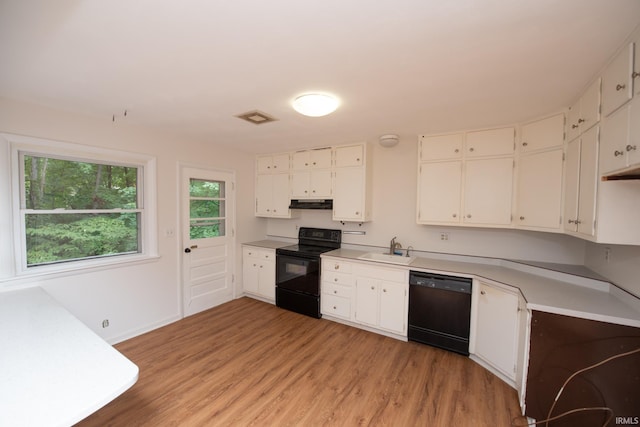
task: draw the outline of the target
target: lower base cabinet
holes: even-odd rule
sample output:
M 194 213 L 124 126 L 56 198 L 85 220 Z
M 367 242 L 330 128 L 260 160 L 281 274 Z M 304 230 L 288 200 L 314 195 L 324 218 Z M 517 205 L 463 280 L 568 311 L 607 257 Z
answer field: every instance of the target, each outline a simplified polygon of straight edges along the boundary
M 243 291 L 251 296 L 255 296 L 275 303 L 275 270 L 276 266 L 275 259 L 275 249 L 270 249 L 260 248 L 252 246 L 243 246 Z

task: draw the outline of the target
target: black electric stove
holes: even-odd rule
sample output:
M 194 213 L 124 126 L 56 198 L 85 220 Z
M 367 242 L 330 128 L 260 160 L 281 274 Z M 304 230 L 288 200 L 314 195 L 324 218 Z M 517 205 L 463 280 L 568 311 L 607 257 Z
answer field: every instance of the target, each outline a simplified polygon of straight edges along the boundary
M 341 242 L 341 230 L 300 227 L 298 235 L 298 244 L 276 249 L 276 306 L 317 318 L 321 318 L 320 307 L 320 254 L 340 248 Z

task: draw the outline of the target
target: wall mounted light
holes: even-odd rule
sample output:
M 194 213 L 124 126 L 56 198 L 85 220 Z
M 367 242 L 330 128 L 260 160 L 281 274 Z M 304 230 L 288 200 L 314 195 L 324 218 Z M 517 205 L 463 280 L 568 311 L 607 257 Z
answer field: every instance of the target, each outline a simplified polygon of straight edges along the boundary
M 312 117 L 319 117 L 327 115 L 333 112 L 338 108 L 340 101 L 332 95 L 320 93 L 310 93 L 297 96 L 293 102 L 293 108 L 301 114 Z
M 398 135 L 392 134 L 386 134 L 388 135 L 384 135 L 380 136 L 379 141 L 380 145 L 384 147 L 392 147 L 398 144 L 399 143 L 399 139 Z

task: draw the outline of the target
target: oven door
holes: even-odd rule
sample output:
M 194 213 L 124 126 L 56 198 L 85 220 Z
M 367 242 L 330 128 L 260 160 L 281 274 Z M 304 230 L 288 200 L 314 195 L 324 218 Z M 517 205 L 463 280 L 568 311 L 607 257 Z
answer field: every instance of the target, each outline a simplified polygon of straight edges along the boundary
M 299 255 L 276 254 L 276 287 L 315 296 L 319 296 L 319 268 L 320 262 L 318 257 L 306 257 Z

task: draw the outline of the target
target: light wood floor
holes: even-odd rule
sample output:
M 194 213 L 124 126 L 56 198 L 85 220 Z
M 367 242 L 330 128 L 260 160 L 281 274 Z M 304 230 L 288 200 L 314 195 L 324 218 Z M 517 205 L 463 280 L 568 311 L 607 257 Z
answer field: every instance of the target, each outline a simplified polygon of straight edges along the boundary
M 326 320 L 313 319 L 247 298 L 241 298 L 119 344 L 116 348 L 140 367 L 140 379 L 130 390 L 79 424 L 83 426 L 112 426 L 341 425 L 430 426 L 508 426 L 519 413 L 516 392 L 496 377 L 466 357 L 412 342 L 403 342 Z

